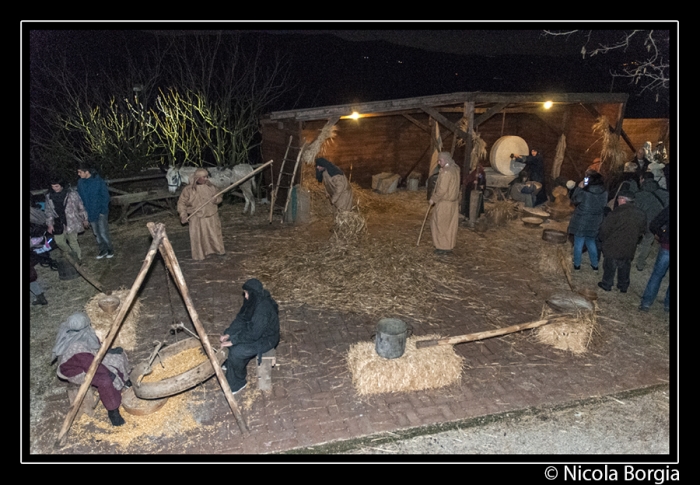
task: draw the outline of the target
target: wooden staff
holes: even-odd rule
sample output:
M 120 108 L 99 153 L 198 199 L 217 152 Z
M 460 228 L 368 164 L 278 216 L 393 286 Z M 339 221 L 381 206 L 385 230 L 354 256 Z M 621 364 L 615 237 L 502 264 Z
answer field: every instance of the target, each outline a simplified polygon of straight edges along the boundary
M 419 245 L 426 222 L 431 208 L 432 208 L 432 204 L 430 205 L 429 205 L 424 218 L 420 232 L 418 238 L 416 245 L 416 246 L 420 246 Z
M 248 179 L 256 174 L 269 165 L 273 163 L 273 160 L 271 160 L 264 164 L 263 164 L 253 171 L 236 182 L 230 185 L 213 196 L 206 202 L 200 206 L 187 217 L 186 221 L 188 221 L 191 217 L 205 206 L 211 202 L 217 197 L 246 181 Z M 192 182 L 196 184 L 196 181 Z
M 200 340 L 205 351 L 210 360 L 232 412 L 242 433 L 249 434 L 250 432 L 245 422 L 235 401 L 227 380 L 212 348 L 207 334 L 201 323 L 197 312 L 194 306 L 182 272 L 172 247 L 167 236 L 168 235 L 164 235 L 159 248 L 164 260 L 180 291 Z M 148 227 L 152 234 L 157 230 L 155 223 L 148 223 Z
M 564 318 L 559 316 L 559 318 L 547 319 L 521 324 L 513 325 L 508 327 L 458 336 L 450 337 L 439 339 L 425 340 L 416 342 L 417 349 L 439 345 L 452 345 L 460 343 L 475 341 L 503 335 L 519 331 L 538 327 L 561 320 Z
M 117 333 L 126 314 L 129 310 L 139 288 L 154 258 L 162 239 L 165 235 L 164 226 L 160 223 L 157 228 L 152 232 L 153 236 L 153 240 L 142 266 L 130 291 L 122 305 L 112 324 L 109 332 L 102 343 L 100 348 L 94 357 L 92 362 L 79 389 L 76 397 L 68 412 L 55 444 L 55 448 L 62 447 L 65 443 L 67 433 L 71 425 L 75 418 L 100 363 L 110 347 Z

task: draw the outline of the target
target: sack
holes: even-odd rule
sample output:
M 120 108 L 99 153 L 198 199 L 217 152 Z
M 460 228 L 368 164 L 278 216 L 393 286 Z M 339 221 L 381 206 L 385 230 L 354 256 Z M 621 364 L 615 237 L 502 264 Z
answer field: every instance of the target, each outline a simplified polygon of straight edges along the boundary
M 33 251 L 37 254 L 41 254 L 52 250 L 56 248 L 57 246 L 52 236 L 44 235 L 40 237 L 30 237 L 30 246 Z

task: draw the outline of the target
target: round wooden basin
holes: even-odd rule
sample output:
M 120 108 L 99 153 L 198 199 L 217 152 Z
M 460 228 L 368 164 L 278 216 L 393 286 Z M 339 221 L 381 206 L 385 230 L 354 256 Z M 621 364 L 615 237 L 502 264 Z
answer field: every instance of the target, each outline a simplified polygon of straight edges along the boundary
M 215 373 L 211 363 L 208 359 L 206 361 L 183 373 L 156 382 L 141 382 L 141 377 L 149 373 L 149 366 L 147 361 L 142 362 L 134 367 L 130 375 L 136 397 L 143 399 L 158 399 L 174 395 L 191 388 L 205 381 Z M 200 340 L 192 337 L 163 348 L 160 352 L 160 357 L 164 360 L 179 353 L 192 348 L 201 346 Z M 228 348 L 222 348 L 215 355 L 220 366 L 225 360 L 228 354 Z M 217 341 L 219 336 L 209 335 L 210 342 Z M 159 365 L 157 356 L 152 365 Z

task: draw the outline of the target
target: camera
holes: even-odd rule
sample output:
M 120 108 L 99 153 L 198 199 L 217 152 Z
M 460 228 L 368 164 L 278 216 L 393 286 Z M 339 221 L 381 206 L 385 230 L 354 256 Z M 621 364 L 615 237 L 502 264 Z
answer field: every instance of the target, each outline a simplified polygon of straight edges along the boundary
M 588 185 L 589 181 L 589 177 L 587 176 L 583 178 L 584 185 Z

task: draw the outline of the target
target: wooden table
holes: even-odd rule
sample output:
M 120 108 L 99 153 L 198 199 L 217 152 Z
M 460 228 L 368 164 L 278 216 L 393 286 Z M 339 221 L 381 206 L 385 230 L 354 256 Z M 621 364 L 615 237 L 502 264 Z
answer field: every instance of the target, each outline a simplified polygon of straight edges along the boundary
M 164 213 L 177 214 L 176 203 L 172 200 L 179 198 L 181 191 L 179 190 L 175 193 L 171 193 L 165 190 L 154 190 L 131 193 L 127 193 L 111 196 L 110 203 L 114 204 L 121 207 L 121 213 L 116 223 L 125 223 L 155 216 Z M 138 209 L 143 207 L 147 204 L 162 209 L 158 212 L 149 214 L 144 214 L 131 217 Z

